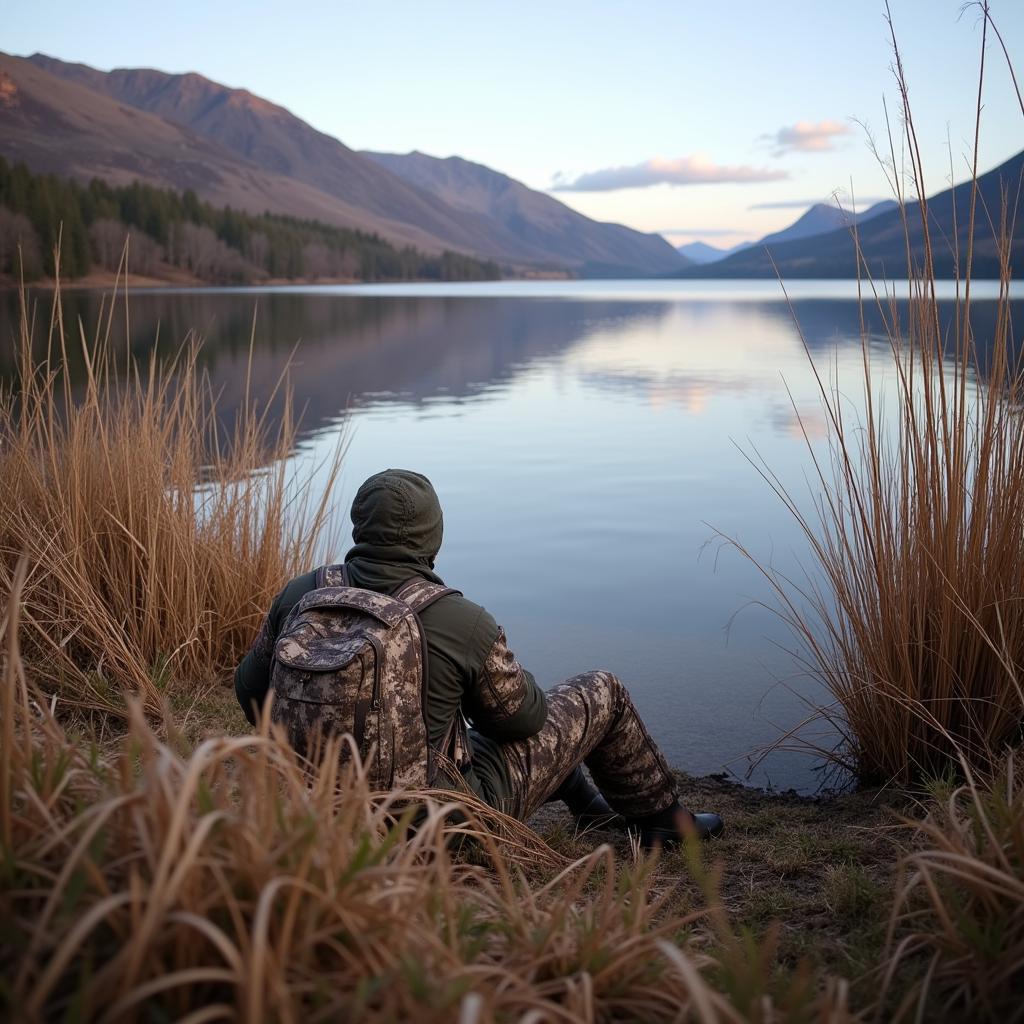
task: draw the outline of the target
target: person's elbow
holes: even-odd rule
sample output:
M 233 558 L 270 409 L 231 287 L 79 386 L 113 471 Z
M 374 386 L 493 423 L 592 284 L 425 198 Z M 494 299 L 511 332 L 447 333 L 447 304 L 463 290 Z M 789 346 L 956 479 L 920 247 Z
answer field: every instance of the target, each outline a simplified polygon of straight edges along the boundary
M 254 726 L 257 724 L 258 710 L 262 704 L 262 695 L 251 686 L 248 677 L 251 673 L 250 668 L 247 664 L 248 657 L 237 668 L 234 675 L 234 688 L 236 699 L 243 713 L 250 724 Z
M 536 735 L 545 725 L 547 718 L 547 706 L 542 694 L 538 691 L 536 700 L 507 719 L 501 725 L 502 739 L 507 742 L 516 742 L 529 739 Z
M 543 692 L 536 685 L 527 673 L 523 673 L 522 698 L 516 701 L 507 701 L 497 707 L 485 703 L 474 716 L 474 725 L 481 733 L 498 742 L 516 742 L 531 738 L 542 729 L 547 719 L 547 707 Z

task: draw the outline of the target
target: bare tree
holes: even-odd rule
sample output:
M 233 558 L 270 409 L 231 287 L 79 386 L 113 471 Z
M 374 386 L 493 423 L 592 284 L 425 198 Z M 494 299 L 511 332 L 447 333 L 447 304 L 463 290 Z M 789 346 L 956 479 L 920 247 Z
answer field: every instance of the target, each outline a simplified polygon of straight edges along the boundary
M 267 263 L 270 250 L 270 244 L 266 235 L 261 232 L 253 232 L 249 238 L 248 251 L 247 255 L 250 261 L 257 267 L 265 270 L 267 267 Z
M 250 269 L 238 251 L 228 247 L 208 226 L 183 223 L 177 237 L 181 264 L 192 271 L 196 276 L 205 280 L 234 280 L 247 278 Z
M 360 275 L 361 265 L 361 261 L 357 252 L 349 248 L 345 248 L 338 253 L 338 263 L 336 276 L 347 279 L 357 279 Z
M 135 228 L 130 228 L 121 221 L 107 218 L 99 218 L 90 226 L 89 237 L 95 262 L 107 270 L 115 271 L 119 268 L 126 241 L 128 245 L 127 266 L 130 272 L 151 277 L 164 259 L 163 247 L 148 235 Z
M 22 214 L 12 212 L 9 208 L 0 205 L 0 273 L 7 273 L 17 278 L 23 271 L 28 279 L 36 276 L 42 271 L 41 245 L 38 235 L 28 218 Z
M 181 226 L 179 235 L 182 255 L 185 267 L 193 272 L 197 277 L 206 278 L 210 276 L 216 259 L 218 240 L 214 232 L 208 226 L 185 223 Z
M 94 260 L 100 266 L 109 270 L 116 270 L 119 265 L 125 241 L 128 236 L 128 228 L 120 221 L 108 218 L 99 218 L 89 227 L 89 237 Z
M 157 271 L 164 255 L 163 247 L 148 235 L 133 229 L 128 234 L 128 268 L 131 272 L 152 277 Z
M 334 266 L 335 262 L 332 251 L 326 246 L 321 243 L 307 243 L 303 248 L 303 264 L 305 275 L 312 280 L 324 277 L 334 276 Z

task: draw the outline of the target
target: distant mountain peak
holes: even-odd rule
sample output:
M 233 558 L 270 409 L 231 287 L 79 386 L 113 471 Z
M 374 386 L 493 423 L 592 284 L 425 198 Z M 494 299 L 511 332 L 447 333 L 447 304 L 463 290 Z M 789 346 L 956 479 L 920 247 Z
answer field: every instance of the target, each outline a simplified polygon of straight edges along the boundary
M 899 279 L 922 265 L 925 252 L 925 230 L 917 200 L 908 202 L 902 211 L 895 200 L 883 200 L 858 213 L 816 203 L 788 228 L 762 238 L 759 242 L 710 266 L 696 266 L 680 273 L 684 277 L 759 278 L 814 278 L 852 278 L 868 274 L 874 278 Z M 976 187 L 980 207 L 999 210 L 1007 190 L 1017 190 L 1024 179 L 1024 152 L 1019 152 L 1000 165 L 978 176 L 976 183 L 969 180 L 930 196 L 926 202 L 932 267 L 939 278 L 951 278 L 965 269 L 959 256 L 969 248 L 967 211 Z M 974 225 L 975 234 L 971 242 L 973 275 L 977 279 L 1000 277 L 1005 242 L 1009 242 L 1011 267 L 1024 265 L 1024 221 L 1014 222 L 1010 239 L 999 238 L 1000 227 L 981 217 Z M 824 231 L 818 229 L 831 221 L 834 226 Z M 857 226 L 856 246 L 850 228 Z
M 717 262 L 750 245 L 749 240 L 727 248 L 721 248 L 707 243 L 701 240 L 697 240 L 677 247 L 679 253 L 696 264 L 701 265 Z
M 755 242 L 747 241 L 724 249 L 698 239 L 677 247 L 677 251 L 699 265 L 717 263 L 746 249 L 776 244 L 801 238 L 809 238 L 858 223 L 863 223 L 894 208 L 897 204 L 893 201 L 885 200 L 857 213 L 841 207 L 837 202 L 814 202 L 798 216 L 797 220 L 784 229 L 767 235 Z
M 842 207 L 836 202 L 822 202 L 814 203 L 786 228 L 769 234 L 760 239 L 755 245 L 763 246 L 809 238 L 842 228 L 849 228 L 856 224 L 861 224 L 895 207 L 895 201 L 882 201 L 864 210 L 858 212 Z

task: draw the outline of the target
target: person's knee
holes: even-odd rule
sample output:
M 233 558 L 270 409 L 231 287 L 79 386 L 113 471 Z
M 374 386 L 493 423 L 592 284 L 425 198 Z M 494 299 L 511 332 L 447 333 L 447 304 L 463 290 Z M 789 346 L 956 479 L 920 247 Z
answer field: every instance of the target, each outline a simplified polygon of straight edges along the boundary
M 630 700 L 629 692 L 618 676 L 608 670 L 593 670 L 574 677 L 569 682 L 578 686 L 595 695 L 600 694 L 608 704 L 616 708 Z

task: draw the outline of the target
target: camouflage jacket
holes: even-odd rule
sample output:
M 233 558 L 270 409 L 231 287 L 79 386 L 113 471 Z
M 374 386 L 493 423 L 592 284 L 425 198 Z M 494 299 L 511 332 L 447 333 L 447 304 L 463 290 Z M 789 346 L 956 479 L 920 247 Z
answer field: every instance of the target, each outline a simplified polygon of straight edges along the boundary
M 472 766 L 465 774 L 467 785 L 488 802 L 499 800 L 509 791 L 508 774 L 500 744 L 527 738 L 539 731 L 546 719 L 545 695 L 509 649 L 504 632 L 484 608 L 457 594 L 448 595 L 426 609 L 421 616 L 429 655 L 426 714 L 430 743 L 441 743 L 454 716 L 461 710 L 472 724 Z M 315 587 L 315 571 L 294 578 L 275 599 L 253 645 L 235 673 L 235 695 L 250 722 L 255 722 L 256 710 L 267 696 L 273 648 L 285 619 L 304 594 Z M 353 585 L 388 594 L 414 575 L 440 583 L 440 578 L 416 558 L 379 560 L 350 552 L 346 562 Z

